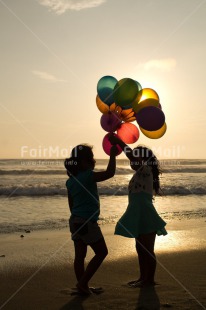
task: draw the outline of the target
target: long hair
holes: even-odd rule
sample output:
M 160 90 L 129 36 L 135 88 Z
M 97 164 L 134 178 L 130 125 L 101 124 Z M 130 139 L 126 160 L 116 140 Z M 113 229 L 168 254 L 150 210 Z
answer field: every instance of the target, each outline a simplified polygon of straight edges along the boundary
M 70 158 L 66 158 L 64 162 L 64 165 L 67 171 L 68 176 L 76 176 L 81 170 L 82 172 L 82 160 L 87 160 L 85 161 L 91 162 L 93 161 L 93 157 L 92 146 L 85 144 L 80 144 L 82 145 L 78 145 L 72 149 L 71 156 Z
M 157 158 L 152 151 L 152 150 L 144 146 L 138 146 L 132 151 L 135 152 L 136 150 L 136 156 L 141 157 L 143 161 L 143 164 L 145 164 L 151 167 L 153 176 L 153 188 L 155 192 L 156 195 L 161 195 L 161 191 L 159 175 L 162 173 L 160 166 L 160 164 Z

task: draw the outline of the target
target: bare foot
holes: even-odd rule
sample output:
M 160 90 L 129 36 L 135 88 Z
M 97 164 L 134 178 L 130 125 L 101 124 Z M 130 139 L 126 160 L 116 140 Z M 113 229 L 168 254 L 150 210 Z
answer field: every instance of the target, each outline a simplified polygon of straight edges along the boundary
M 80 293 L 84 295 L 90 295 L 91 293 L 91 292 L 88 286 L 82 286 L 78 283 L 77 282 L 76 286 L 79 292 Z
M 138 280 L 133 280 L 127 283 L 128 286 L 132 286 L 142 281 L 140 277 Z
M 153 286 L 157 285 L 157 283 L 153 281 L 138 281 L 140 282 L 136 282 L 130 285 L 129 287 L 134 288 L 139 288 Z

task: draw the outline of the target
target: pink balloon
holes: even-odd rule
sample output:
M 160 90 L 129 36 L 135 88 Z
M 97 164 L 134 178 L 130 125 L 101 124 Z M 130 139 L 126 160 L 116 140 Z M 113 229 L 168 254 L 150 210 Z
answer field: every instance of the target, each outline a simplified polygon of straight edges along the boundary
M 107 133 L 103 139 L 102 145 L 103 147 L 104 152 L 108 155 L 110 155 L 110 150 L 112 146 L 112 145 L 109 140 L 110 133 L 108 133 L 108 135 Z M 118 153 L 117 155 L 121 154 L 122 150 L 119 145 L 117 145 Z M 116 134 L 113 135 L 117 136 Z
M 116 131 L 118 127 L 121 123 L 121 121 L 115 113 L 109 112 L 108 114 L 104 114 L 101 116 L 100 123 L 102 127 L 105 131 L 110 132 L 110 133 Z
M 140 133 L 138 129 L 134 124 L 128 123 L 123 123 L 117 130 L 117 134 L 120 139 L 124 142 L 130 144 L 135 143 L 139 138 Z

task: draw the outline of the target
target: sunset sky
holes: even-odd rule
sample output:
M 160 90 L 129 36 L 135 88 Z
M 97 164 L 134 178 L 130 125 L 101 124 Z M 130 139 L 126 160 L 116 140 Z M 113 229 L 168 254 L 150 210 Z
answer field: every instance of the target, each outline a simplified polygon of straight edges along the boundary
M 56 149 L 56 158 L 65 156 L 65 151 L 80 143 L 88 143 L 94 146 L 95 158 L 108 158 L 102 148 L 102 139 L 106 133 L 100 126 L 101 113 L 96 106 L 96 88 L 98 80 L 104 75 L 111 75 L 119 79 L 129 77 L 139 81 L 143 88 L 148 87 L 153 88 L 159 95 L 161 104 L 165 113 L 168 130 L 162 139 L 153 140 L 146 138 L 142 133 L 135 146 L 139 143 L 152 147 L 160 158 L 206 158 L 205 134 L 206 130 L 206 55 L 206 0 L 56 0 L 0 0 L 0 33 L 1 41 L 0 58 L 1 62 L 0 79 L 0 158 L 31 158 L 36 150 Z M 37 152 L 37 157 L 43 158 L 41 154 Z

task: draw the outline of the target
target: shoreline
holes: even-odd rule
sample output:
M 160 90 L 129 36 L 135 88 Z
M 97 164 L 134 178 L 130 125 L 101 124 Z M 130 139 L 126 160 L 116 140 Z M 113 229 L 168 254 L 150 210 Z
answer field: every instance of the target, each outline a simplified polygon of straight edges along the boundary
M 0 235 L 5 234 L 21 233 L 24 234 L 25 230 L 36 231 L 56 230 L 68 227 L 68 220 L 70 213 L 67 200 L 65 200 L 65 197 L 53 196 L 55 197 L 33 197 L 32 199 L 28 197 L 16 197 L 5 200 L 1 207 L 1 213 L 0 224 L 1 230 Z M 199 197 L 195 196 L 178 196 L 156 197 L 154 203 L 155 208 L 161 217 L 169 224 L 174 222 L 175 223 L 182 221 L 183 225 L 187 225 L 185 220 L 201 220 L 202 218 L 206 218 L 206 211 L 205 206 L 206 200 L 206 196 L 197 198 Z M 103 196 L 100 197 L 101 210 L 100 217 L 100 224 L 114 224 L 123 214 L 128 204 L 128 196 Z M 21 206 L 20 208 L 16 206 Z
M 132 289 L 125 286 L 128 281 L 137 278 L 138 274 L 137 259 L 134 248 L 134 240 L 114 235 L 114 224 L 101 225 L 109 251 L 109 255 L 92 279 L 90 284 L 94 286 L 100 286 L 104 287 L 104 293 L 86 298 L 70 295 L 72 286 L 73 288 L 76 282 L 72 265 L 74 256 L 73 244 L 68 229 L 32 232 L 21 239 L 19 233 L 0 235 L 1 251 L 0 255 L 5 253 L 5 257 L 0 257 L 0 272 L 1 276 L 0 289 L 1 293 L 0 300 L 0 306 L 7 302 L 1 309 L 9 310 L 18 309 L 43 309 L 78 309 L 135 309 L 162 309 L 169 307 L 175 309 L 206 309 L 206 298 L 205 294 L 206 284 L 205 274 L 206 266 L 205 219 L 199 220 L 174 221 L 168 223 L 167 228 L 169 235 L 162 237 L 157 237 L 156 249 L 157 261 L 156 281 L 160 284 L 154 287 L 140 289 L 138 288 Z M 89 248 L 87 261 L 94 255 Z

